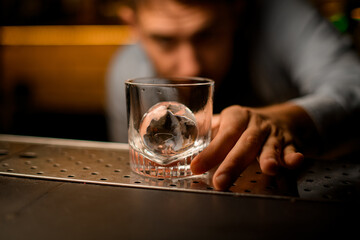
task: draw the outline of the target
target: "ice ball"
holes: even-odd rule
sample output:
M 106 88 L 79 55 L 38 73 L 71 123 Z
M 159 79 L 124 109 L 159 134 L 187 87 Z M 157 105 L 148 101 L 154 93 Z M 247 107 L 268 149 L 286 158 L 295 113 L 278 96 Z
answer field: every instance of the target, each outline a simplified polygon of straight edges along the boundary
M 198 134 L 198 130 L 195 116 L 194 115 L 189 108 L 182 104 L 177 102 L 160 102 L 149 109 L 147 113 L 144 114 L 140 124 L 140 135 L 145 146 L 150 152 L 164 156 L 172 156 L 183 152 L 193 146 Z

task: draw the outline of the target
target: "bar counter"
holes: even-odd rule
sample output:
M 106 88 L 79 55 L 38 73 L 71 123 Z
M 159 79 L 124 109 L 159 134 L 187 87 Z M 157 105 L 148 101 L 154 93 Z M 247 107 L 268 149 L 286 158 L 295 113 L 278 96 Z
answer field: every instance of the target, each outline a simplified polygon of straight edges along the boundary
M 126 144 L 4 135 L 0 135 L 0 239 L 319 239 L 333 238 L 348 239 L 358 235 L 359 218 L 360 164 L 353 161 L 327 163 L 312 161 L 297 172 L 285 172 L 276 177 L 268 177 L 262 174 L 256 163 L 250 166 L 227 192 L 214 191 L 211 182 L 211 173 L 180 180 L 146 178 L 134 173 L 129 169 L 128 149 Z

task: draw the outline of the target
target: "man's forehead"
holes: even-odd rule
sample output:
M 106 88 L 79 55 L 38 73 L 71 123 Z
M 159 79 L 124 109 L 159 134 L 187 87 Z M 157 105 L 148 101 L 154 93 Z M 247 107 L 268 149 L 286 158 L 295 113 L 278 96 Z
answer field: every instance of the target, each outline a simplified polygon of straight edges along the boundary
M 220 15 L 218 10 L 214 5 L 210 4 L 200 5 L 202 4 L 183 4 L 174 0 L 167 0 L 163 1 L 157 0 L 146 0 L 147 4 L 140 5 L 137 10 L 139 23 L 147 32 L 155 32 L 158 34 L 170 35 L 182 33 L 191 35 L 208 27 L 214 24 L 215 21 L 219 21 Z

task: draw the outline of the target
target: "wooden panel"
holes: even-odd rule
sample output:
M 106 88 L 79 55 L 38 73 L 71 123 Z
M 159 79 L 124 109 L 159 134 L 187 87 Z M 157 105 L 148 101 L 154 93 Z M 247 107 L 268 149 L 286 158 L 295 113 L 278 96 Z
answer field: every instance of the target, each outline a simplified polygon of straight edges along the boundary
M 65 112 L 103 112 L 105 93 L 105 78 L 109 62 L 117 49 L 121 46 L 132 43 L 131 33 L 128 26 L 107 26 L 20 26 L 0 27 L 1 63 L 1 87 L 4 91 L 5 106 L 13 105 L 14 109 L 18 103 L 14 103 L 14 93 L 19 86 L 27 91 L 30 103 L 26 104 L 36 111 Z
M 123 45 L 132 43 L 132 39 L 130 37 L 130 30 L 128 26 L 124 25 L 107 25 L 103 26 L 99 25 L 90 25 L 84 26 L 71 25 L 67 26 L 8 26 L 0 27 L 0 31 L 2 34 L 0 38 L 0 45 L 13 45 L 17 46 L 22 45 L 32 46 L 37 45 L 41 46 L 48 45 Z
M 17 85 L 25 85 L 29 87 L 32 104 L 35 108 L 70 112 L 77 111 L 86 111 L 95 112 L 102 111 L 104 107 L 105 87 L 105 78 L 108 65 L 113 53 L 120 47 L 116 46 L 6 46 L 2 48 L 3 58 L 3 86 L 5 91 L 11 93 Z

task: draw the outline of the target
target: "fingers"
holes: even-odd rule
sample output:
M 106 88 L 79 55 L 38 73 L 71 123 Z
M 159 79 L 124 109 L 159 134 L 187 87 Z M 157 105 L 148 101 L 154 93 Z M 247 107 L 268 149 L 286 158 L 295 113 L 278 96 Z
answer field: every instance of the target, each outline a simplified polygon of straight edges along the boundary
M 235 181 L 242 171 L 255 159 L 258 154 L 271 130 L 270 126 L 265 122 L 255 116 L 250 120 L 248 128 L 243 133 L 239 139 L 236 144 L 231 150 L 217 170 L 214 175 L 213 180 L 213 184 L 216 189 L 220 190 L 224 190 L 229 188 L 231 184 Z
M 262 172 L 268 175 L 276 175 L 277 172 L 280 164 L 282 151 L 282 144 L 283 140 L 282 140 L 281 136 L 273 135 L 271 135 L 267 140 L 262 149 L 259 158 L 259 162 Z
M 287 134 L 276 132 L 270 135 L 263 147 L 260 154 L 259 158 L 259 162 L 262 172 L 266 174 L 271 176 L 276 175 L 280 166 L 291 169 L 298 167 L 302 162 L 304 158 L 302 154 L 296 151 L 294 145 L 285 142 L 291 142 L 284 139 L 290 136 L 283 136 Z
M 191 164 L 191 169 L 194 174 L 201 174 L 219 165 L 213 177 L 213 184 L 216 189 L 221 190 L 226 190 L 237 179 L 241 172 L 245 170 L 249 164 L 258 157 L 260 167 L 265 174 L 270 175 L 275 175 L 281 166 L 292 169 L 300 165 L 304 158 L 302 154 L 297 152 L 293 144 L 293 138 L 288 130 L 269 118 L 252 111 L 248 109 L 237 106 L 233 106 L 223 110 L 220 116 L 214 116 L 212 128 L 213 132 L 213 139 L 207 148 L 196 157 L 194 159 Z
M 215 137 L 211 142 L 207 148 L 196 157 L 193 160 L 191 164 L 191 171 L 195 174 L 200 174 L 205 172 L 209 170 L 219 164 L 226 156 L 231 150 L 236 143 L 243 132 L 246 128 L 248 124 L 249 118 L 248 112 L 242 108 L 238 107 L 229 107 L 222 112 L 220 116 L 220 121 L 218 129 L 219 129 Z M 234 114 L 233 112 L 235 110 L 241 114 Z
M 286 168 L 293 169 L 297 168 L 304 160 L 304 156 L 302 153 L 296 152 L 296 148 L 292 145 L 289 145 L 285 147 L 283 153 L 284 151 L 284 158 L 283 156 L 284 163 Z
M 212 133 L 212 138 L 213 140 L 215 136 L 216 136 L 219 129 L 220 123 L 220 115 L 216 114 L 218 115 L 214 115 L 212 119 L 212 125 L 211 129 Z

